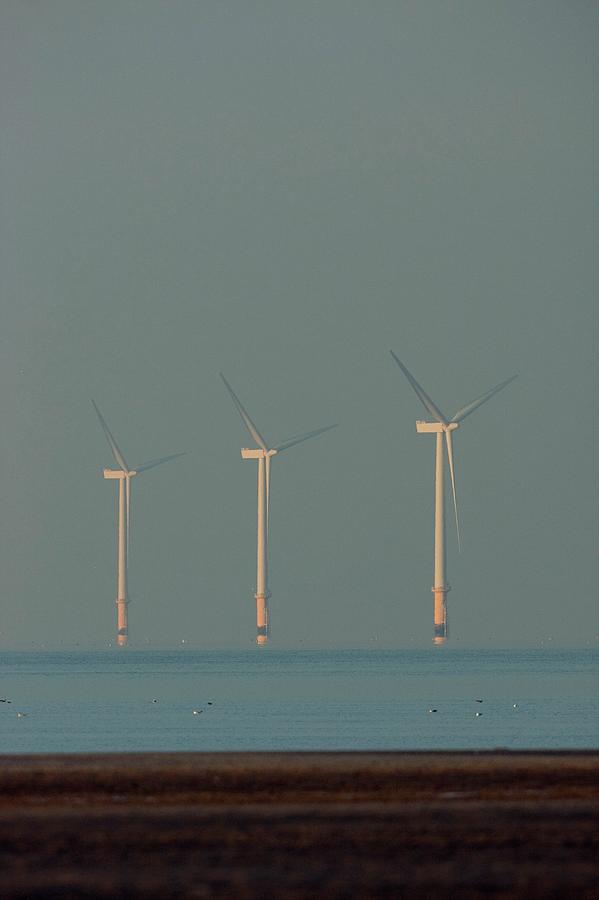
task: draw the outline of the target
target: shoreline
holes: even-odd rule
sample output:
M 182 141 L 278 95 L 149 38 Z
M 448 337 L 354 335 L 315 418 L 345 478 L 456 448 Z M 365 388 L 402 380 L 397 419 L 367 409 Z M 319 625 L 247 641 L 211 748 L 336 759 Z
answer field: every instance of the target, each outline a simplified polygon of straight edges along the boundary
M 599 797 L 599 751 L 545 751 L 483 750 L 479 751 L 452 751 L 234 752 L 172 752 L 87 754 L 0 754 L 0 808 L 12 802 L 60 802 L 64 795 L 110 803 L 115 793 L 131 802 L 139 798 L 160 802 L 217 803 L 230 801 L 281 802 L 285 799 L 301 802 L 308 796 L 326 802 L 377 802 L 430 800 L 449 789 L 473 799 L 512 799 L 533 792 L 537 798 Z
M 294 753 L 163 753 L 0 756 L 0 869 L 3 900 L 48 896 L 73 897 L 418 897 L 595 897 L 599 880 L 599 751 L 501 751 Z

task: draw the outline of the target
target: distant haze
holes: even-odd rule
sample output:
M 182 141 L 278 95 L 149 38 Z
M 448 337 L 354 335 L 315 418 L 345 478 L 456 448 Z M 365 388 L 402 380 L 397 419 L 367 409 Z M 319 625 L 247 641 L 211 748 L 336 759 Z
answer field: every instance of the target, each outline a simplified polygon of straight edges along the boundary
M 414 431 L 425 411 L 389 354 L 391 347 L 448 415 L 516 371 L 520 377 L 462 424 L 454 439 L 463 546 L 461 556 L 448 520 L 449 629 L 453 645 L 582 644 L 598 642 L 598 341 L 599 5 L 585 2 L 416 2 L 115 0 L 4 0 L 0 8 L 1 208 L 0 646 L 106 646 L 115 635 L 115 485 L 100 476 L 113 460 L 89 399 L 96 399 L 129 464 L 186 450 L 188 455 L 133 480 L 130 631 L 133 644 L 249 644 L 254 638 L 256 464 L 239 458 L 249 439 L 217 373 L 222 369 L 270 443 L 338 421 L 340 428 L 290 450 L 273 463 L 271 537 L 272 641 L 279 645 L 427 645 L 432 635 L 434 437 Z

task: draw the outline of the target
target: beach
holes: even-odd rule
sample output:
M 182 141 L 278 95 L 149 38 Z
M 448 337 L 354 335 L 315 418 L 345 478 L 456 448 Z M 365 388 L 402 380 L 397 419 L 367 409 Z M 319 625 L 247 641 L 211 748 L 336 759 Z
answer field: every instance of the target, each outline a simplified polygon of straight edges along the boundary
M 0 828 L 1 896 L 5 898 L 58 897 L 432 897 L 596 897 L 599 880 L 599 753 L 593 752 L 493 752 L 343 753 L 181 753 L 0 756 Z

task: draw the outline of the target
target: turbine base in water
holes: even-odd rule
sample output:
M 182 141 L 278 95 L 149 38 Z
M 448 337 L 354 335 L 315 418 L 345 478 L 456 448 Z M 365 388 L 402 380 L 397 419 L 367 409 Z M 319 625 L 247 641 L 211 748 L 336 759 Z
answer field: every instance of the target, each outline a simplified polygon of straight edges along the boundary
M 127 609 L 128 601 L 124 599 L 116 599 L 117 609 L 117 638 L 116 642 L 118 647 L 126 646 L 128 643 L 128 616 Z
M 261 594 L 255 593 L 257 621 L 257 632 L 256 643 L 260 645 L 267 643 L 269 629 L 268 600 L 271 594 Z
M 434 621 L 433 644 L 437 646 L 443 645 L 447 642 L 448 634 L 447 599 L 447 594 L 451 587 L 447 585 L 443 588 L 432 588 L 434 596 Z

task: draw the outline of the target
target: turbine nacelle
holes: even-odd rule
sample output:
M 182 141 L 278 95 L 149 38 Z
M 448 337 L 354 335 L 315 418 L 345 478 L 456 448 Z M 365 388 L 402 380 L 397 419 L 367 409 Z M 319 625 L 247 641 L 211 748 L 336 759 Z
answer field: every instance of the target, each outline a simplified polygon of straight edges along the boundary
M 103 477 L 106 479 L 115 479 L 119 480 L 134 476 L 138 473 L 135 470 L 126 472 L 122 470 L 112 470 L 104 467 L 103 472 Z
M 279 452 L 275 449 L 267 450 L 252 448 L 241 448 L 241 455 L 243 459 L 251 459 L 270 458 Z
M 447 425 L 436 422 L 432 423 L 418 420 L 416 422 L 416 431 L 419 433 L 441 433 L 455 430 L 459 427 L 459 423 L 452 422 Z

